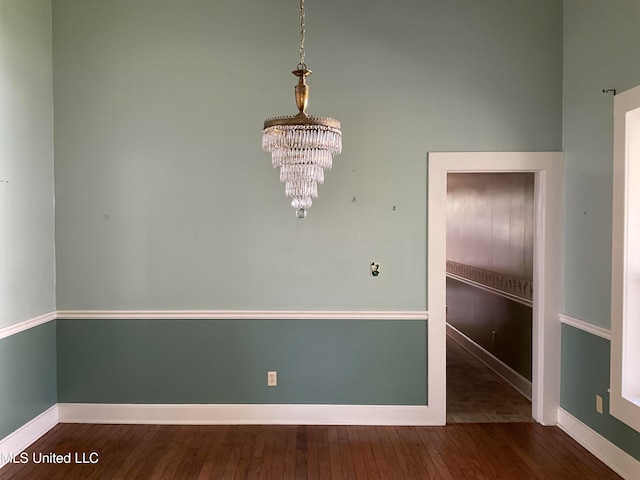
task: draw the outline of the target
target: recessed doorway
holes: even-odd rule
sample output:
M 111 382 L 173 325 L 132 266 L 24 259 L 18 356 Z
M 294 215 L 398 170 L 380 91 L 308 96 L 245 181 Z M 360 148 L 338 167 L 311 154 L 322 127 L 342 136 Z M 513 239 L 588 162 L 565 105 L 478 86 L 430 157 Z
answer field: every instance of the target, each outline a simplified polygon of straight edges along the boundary
M 533 300 L 532 339 L 532 416 L 537 422 L 547 425 L 556 425 L 560 394 L 560 333 L 561 249 L 562 175 L 563 169 L 561 152 L 444 152 L 428 154 L 428 279 L 428 365 L 429 385 L 428 396 L 429 408 L 441 424 L 446 423 L 446 204 L 447 174 L 452 173 L 476 173 L 529 172 L 534 174 L 534 216 L 535 228 L 533 268 L 533 288 L 536 293 Z
M 504 173 L 449 173 L 447 177 L 447 233 L 446 262 L 447 326 L 446 352 L 447 364 L 447 423 L 532 422 L 531 405 L 533 281 L 534 197 L 534 173 L 524 172 Z

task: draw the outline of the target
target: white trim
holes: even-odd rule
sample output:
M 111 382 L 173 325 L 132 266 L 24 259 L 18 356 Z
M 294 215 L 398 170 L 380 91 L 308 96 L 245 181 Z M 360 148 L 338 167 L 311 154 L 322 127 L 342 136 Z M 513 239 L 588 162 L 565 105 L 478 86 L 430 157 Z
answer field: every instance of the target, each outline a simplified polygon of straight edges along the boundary
M 56 312 L 54 311 L 23 321 L 1 328 L 0 329 L 0 339 L 2 339 L 32 328 L 54 320 L 56 319 Z
M 531 400 L 532 394 L 532 383 L 527 379 L 496 357 L 451 325 L 447 323 L 447 334 L 456 342 L 497 374 L 529 400 Z
M 561 408 L 558 409 L 558 426 L 580 444 L 619 475 L 628 480 L 635 480 L 640 478 L 640 462 L 631 456 L 564 410 Z
M 220 320 L 239 319 L 262 320 L 286 319 L 295 320 L 414 320 L 423 321 L 428 319 L 428 311 L 328 311 L 302 310 L 298 311 L 290 310 L 66 310 L 56 312 L 56 319 L 78 319 L 89 320 L 100 319 L 111 320 L 122 319 L 133 320 L 142 319 L 163 320 L 167 319 L 184 320 L 196 319 L 211 320 Z
M 559 316 L 561 322 L 581 330 L 610 341 L 611 339 L 611 331 L 605 328 L 597 326 L 579 319 L 561 313 Z
M 212 320 L 242 319 L 253 320 L 272 320 L 277 319 L 300 320 L 407 320 L 424 321 L 428 319 L 428 311 L 332 311 L 254 310 L 69 310 L 65 311 L 54 311 L 20 322 L 0 328 L 0 340 L 57 319 L 74 319 L 93 320 L 97 319 L 114 320 L 139 320 L 143 319 L 160 320 L 172 319 L 179 320 L 189 320 L 193 319 Z
M 516 302 L 532 308 L 533 303 L 532 301 L 497 289 L 495 288 L 455 274 L 451 273 L 447 273 L 446 276 L 449 278 L 485 291 L 489 293 L 497 295 L 502 297 L 508 300 Z
M 612 228 L 611 309 L 610 398 L 610 414 L 640 433 L 640 378 L 637 367 L 640 360 L 640 302 L 637 291 L 640 286 L 640 253 L 637 246 L 640 235 L 640 230 L 635 219 L 638 212 L 637 203 L 640 197 L 640 192 L 636 186 L 640 181 L 640 167 L 639 163 L 640 149 L 640 120 L 638 112 L 640 108 L 640 85 L 614 96 Z
M 562 199 L 563 157 L 561 152 L 437 152 L 428 154 L 428 289 L 429 387 L 429 405 L 442 409 L 442 416 L 446 415 L 446 352 L 445 347 L 446 329 L 446 186 L 448 173 L 535 172 L 535 227 L 533 284 L 534 292 L 532 345 L 532 417 L 544 425 L 556 425 L 560 396 L 560 323 L 559 319 L 562 285 L 562 207 Z
M 0 452 L 6 456 L 12 454 L 18 454 L 24 450 L 46 433 L 58 423 L 58 406 L 54 405 L 0 441 Z M 7 463 L 3 462 L 4 458 L 0 456 L 0 469 Z
M 401 426 L 422 425 L 427 426 L 444 424 L 433 417 L 433 410 L 426 406 L 346 405 L 310 405 L 290 404 L 278 405 L 260 404 L 254 405 L 246 404 L 94 404 L 63 403 L 59 405 L 59 423 L 151 424 L 199 424 L 314 425 L 390 425 Z

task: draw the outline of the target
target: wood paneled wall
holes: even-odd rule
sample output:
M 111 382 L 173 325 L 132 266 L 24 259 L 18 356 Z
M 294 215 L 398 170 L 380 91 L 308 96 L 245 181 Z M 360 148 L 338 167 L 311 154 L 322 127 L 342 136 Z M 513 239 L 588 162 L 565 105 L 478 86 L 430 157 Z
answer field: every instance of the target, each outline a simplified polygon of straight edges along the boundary
M 530 285 L 533 275 L 534 209 L 534 173 L 485 173 L 479 174 L 449 174 L 447 190 L 447 263 L 472 267 L 461 270 L 472 272 L 464 277 L 470 277 L 474 271 L 482 271 L 486 275 L 475 278 L 460 278 L 460 271 L 448 272 L 457 274 L 456 278 L 447 278 L 447 301 L 448 309 L 447 322 L 525 378 L 531 381 L 531 340 L 532 318 L 531 295 L 524 303 L 507 298 L 499 293 L 501 282 L 486 282 L 484 278 L 505 276 L 505 284 L 519 282 Z M 474 282 L 491 288 L 486 289 Z M 513 291 L 504 291 L 513 296 Z
M 533 272 L 533 253 L 534 173 L 480 173 L 478 174 L 448 174 L 447 191 L 447 260 L 511 276 L 531 280 Z

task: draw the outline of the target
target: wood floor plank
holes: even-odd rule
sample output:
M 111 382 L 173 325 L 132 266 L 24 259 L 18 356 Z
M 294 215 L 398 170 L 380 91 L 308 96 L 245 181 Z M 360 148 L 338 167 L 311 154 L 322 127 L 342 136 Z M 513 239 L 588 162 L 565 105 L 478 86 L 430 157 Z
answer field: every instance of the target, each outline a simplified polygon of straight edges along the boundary
M 342 478 L 342 462 L 337 427 L 335 426 L 329 426 L 327 430 L 327 437 L 328 443 L 331 478 L 334 479 Z
M 396 427 L 396 431 L 400 437 L 407 456 L 410 460 L 411 470 L 408 475 L 419 475 L 419 478 L 428 478 L 429 480 L 452 479 L 447 468 L 434 445 L 430 443 L 425 444 L 421 434 L 426 429 L 409 427 Z M 439 460 L 442 465 L 442 471 L 439 471 L 437 463 Z
M 149 446 L 154 444 L 162 439 L 162 434 L 157 425 L 146 425 L 139 429 L 140 435 L 136 435 L 137 429 L 131 433 L 130 437 L 134 446 L 128 453 L 124 455 L 124 460 L 119 468 L 113 477 L 114 480 L 126 480 L 137 477 L 138 473 L 149 460 L 151 454 L 148 450 Z M 92 479 L 98 479 L 99 475 L 93 474 Z
M 342 470 L 342 477 L 336 477 L 338 478 L 342 478 L 346 480 L 354 480 L 356 477 L 352 457 L 347 427 L 341 425 L 338 429 L 338 440 L 340 447 Z
M 223 477 L 225 469 L 231 455 L 235 438 L 236 430 L 236 426 L 230 426 L 228 431 L 224 438 L 217 455 L 216 459 L 208 476 L 203 478 L 214 480 Z
M 366 469 L 366 475 L 369 480 L 381 480 L 379 470 L 378 464 L 372 450 L 371 441 L 367 432 L 369 430 L 373 430 L 369 427 L 358 426 L 354 427 L 359 443 Z
M 329 455 L 329 448 L 328 429 L 324 427 L 313 427 L 314 441 L 317 450 L 318 466 L 318 478 L 321 480 L 332 480 L 331 465 Z
M 209 444 L 208 448 L 202 448 L 207 450 L 205 455 L 204 453 L 204 459 L 197 474 L 198 475 L 193 477 L 197 480 L 206 480 L 210 478 L 217 461 L 219 453 L 225 440 L 230 427 L 228 426 L 217 426 L 210 429 L 203 429 L 204 435 L 207 437 Z
M 568 462 L 572 462 L 577 475 L 585 479 L 599 479 L 602 474 L 601 468 L 602 464 L 597 465 L 592 462 L 593 456 L 584 454 L 587 451 L 574 442 L 570 441 L 570 437 L 564 432 L 558 429 L 551 432 L 551 444 L 560 450 L 562 454 L 561 458 Z
M 296 445 L 295 456 L 296 460 L 295 477 L 296 480 L 307 480 L 308 469 L 307 456 L 308 452 L 307 435 L 307 426 L 300 426 L 297 428 L 296 439 Z
M 583 449 L 579 450 L 569 441 L 569 436 L 560 430 L 553 429 L 548 436 L 548 445 L 556 450 L 558 459 L 574 471 L 577 477 L 587 480 L 591 479 L 596 480 L 599 478 L 599 472 L 595 469 L 593 465 L 589 465 L 590 456 L 583 455 Z
M 320 480 L 319 469 L 319 446 L 316 437 L 317 427 L 311 426 L 306 426 L 307 434 L 307 480 Z
M 171 430 L 170 441 L 170 451 L 169 448 L 163 449 L 166 453 L 162 456 L 151 474 L 152 477 L 168 479 L 172 479 L 174 475 L 178 473 L 177 468 L 179 462 L 183 457 L 187 448 L 188 434 L 188 430 L 178 425 L 176 428 Z
M 296 441 L 297 427 L 291 426 L 286 427 L 286 435 L 283 452 L 284 460 L 284 468 L 282 477 L 282 480 L 294 480 L 296 472 L 296 461 L 295 457 L 296 447 Z
M 420 429 L 419 431 L 422 435 L 424 445 L 428 448 L 429 456 L 435 467 L 435 471 L 444 479 L 451 480 L 456 480 L 460 478 L 464 478 L 460 469 L 452 456 L 448 446 L 443 442 L 443 437 L 437 430 L 431 429 Z M 427 468 L 427 474 L 429 474 L 429 468 Z
M 558 448 L 558 444 L 554 440 L 553 435 L 546 435 L 543 437 L 535 435 L 536 440 L 541 444 L 546 451 L 549 458 L 561 466 L 563 472 L 562 474 L 568 478 L 573 478 L 577 480 L 583 480 L 585 477 L 575 468 L 577 467 L 576 463 L 578 459 L 574 457 L 571 458 L 566 455 L 563 448 Z
M 380 480 L 397 480 L 401 476 L 393 472 L 389 463 L 387 463 L 387 459 L 383 442 L 379 436 L 376 428 L 363 427 L 362 431 L 358 433 L 368 444 L 372 457 L 376 464 L 378 476 L 379 476 Z
M 517 424 L 459 424 L 442 427 L 288 426 L 226 426 L 104 425 L 60 424 L 25 451 L 30 455 L 37 453 L 99 452 L 98 464 L 44 463 L 9 464 L 0 470 L 0 480 L 72 480 L 157 479 L 274 480 L 313 479 L 326 480 L 493 479 L 543 479 L 564 480 L 585 479 L 612 480 L 621 478 L 559 429 L 530 423 Z
M 260 471 L 265 462 L 264 453 L 265 455 L 266 441 L 266 437 L 261 430 L 256 428 L 254 430 L 255 440 L 253 452 L 249 452 L 249 460 L 246 478 L 246 480 L 257 480 L 259 477 Z
M 386 427 L 375 427 L 380 441 L 381 447 L 384 451 L 385 460 L 389 465 L 389 469 L 393 474 L 393 480 L 410 480 L 408 466 L 404 455 L 399 455 L 399 447 L 392 439 L 390 431 L 391 432 L 396 430 Z
M 583 464 L 587 467 L 593 478 L 599 478 L 603 475 L 606 475 L 607 467 L 601 462 L 600 462 L 591 455 L 585 455 L 585 449 L 575 442 L 571 441 L 571 438 L 565 432 L 559 431 L 557 432 L 562 438 L 562 442 L 576 457 L 580 458 Z
M 482 428 L 484 425 L 473 425 L 471 430 L 466 430 L 469 436 L 471 441 L 475 444 L 479 454 L 483 456 L 486 464 L 492 476 L 496 476 L 500 474 L 525 480 L 529 479 L 533 480 L 538 478 L 536 471 L 530 467 L 530 465 L 520 460 L 514 448 L 514 442 L 506 441 L 499 435 L 494 434 L 492 435 Z M 487 447 L 487 445 L 492 445 L 491 451 Z
M 164 456 L 168 455 L 170 451 L 170 442 L 168 436 L 172 430 L 168 429 L 164 426 L 159 425 L 155 427 L 155 433 L 149 443 L 141 445 L 146 448 L 141 450 L 141 454 L 133 458 L 136 465 L 131 474 L 124 477 L 127 480 L 131 479 L 140 480 L 152 478 L 152 473 L 160 462 Z M 104 452 L 106 456 L 109 452 Z
M 472 472 L 474 476 L 467 474 L 469 478 L 475 478 L 479 480 L 485 480 L 496 476 L 498 472 L 483 454 L 482 450 L 478 449 L 476 444 L 472 441 L 468 434 L 468 430 L 463 428 L 453 428 L 450 435 L 452 447 L 456 453 L 457 458 L 464 458 L 464 462 L 467 466 L 467 470 Z M 495 454 L 497 450 L 495 442 L 492 439 L 483 445 L 483 449 L 490 450 L 491 454 Z M 458 462 L 459 466 L 461 462 Z
M 445 435 L 440 429 L 434 432 L 440 439 L 439 448 L 449 470 L 456 469 L 460 472 L 456 478 L 466 478 L 472 480 L 480 480 L 484 477 L 482 469 L 474 455 L 474 451 L 465 451 L 458 443 L 458 436 L 459 428 L 455 424 L 450 431 Z
M 356 480 L 368 480 L 367 469 L 357 431 L 355 426 L 346 426 L 349 443 L 349 452 L 350 450 Z
M 508 433 L 518 439 L 522 439 L 527 442 L 528 449 L 526 451 L 528 455 L 537 455 L 533 459 L 536 464 L 544 462 L 549 473 L 559 478 L 564 478 L 570 480 L 580 480 L 580 477 L 576 475 L 573 469 L 567 466 L 561 458 L 558 458 L 558 453 L 555 448 L 550 447 L 548 441 L 552 440 L 549 432 L 542 437 L 537 436 L 537 432 L 542 433 L 542 430 L 529 428 L 524 424 L 515 424 L 513 429 Z
M 186 436 L 184 448 L 183 458 L 175 463 L 174 474 L 171 480 L 187 480 L 195 478 L 199 469 L 199 465 L 202 461 L 203 454 L 207 450 L 201 447 L 205 441 L 202 427 L 192 428 L 194 427 L 184 426 Z M 191 434 L 188 433 L 191 429 Z
M 516 478 L 525 480 L 530 479 L 532 480 L 537 478 L 535 472 L 531 470 L 527 464 L 519 460 L 516 453 L 513 449 L 513 444 L 504 440 L 500 435 L 489 435 L 481 424 L 472 424 L 467 426 L 463 430 L 469 440 L 475 447 L 477 453 L 480 457 L 488 472 L 490 478 L 494 478 L 501 475 L 505 478 Z
M 484 424 L 480 427 L 485 431 L 487 435 L 494 437 L 496 436 L 500 438 L 504 445 L 508 445 L 508 447 L 513 454 L 513 463 L 516 465 L 526 465 L 534 479 L 544 479 L 543 472 L 537 468 L 539 459 L 545 452 L 537 452 L 537 450 L 543 450 L 532 439 L 522 438 L 518 438 L 515 434 L 515 429 L 520 428 L 515 424 L 506 429 L 501 425 L 499 426 L 491 424 Z M 509 468 L 514 468 L 512 464 Z
M 227 466 L 227 473 L 226 477 L 235 480 L 244 480 L 247 478 L 250 465 L 250 461 L 256 448 L 256 441 L 257 437 L 256 432 L 256 428 L 252 426 L 243 426 L 241 429 L 243 433 L 243 440 L 239 442 L 237 449 L 234 450 L 233 461 L 230 461 Z
M 277 433 L 275 431 L 273 435 L 269 435 L 265 432 L 262 433 L 263 441 L 262 460 L 259 468 L 256 473 L 255 478 L 257 480 L 270 480 L 270 473 L 273 468 L 273 462 L 276 455 L 275 444 Z

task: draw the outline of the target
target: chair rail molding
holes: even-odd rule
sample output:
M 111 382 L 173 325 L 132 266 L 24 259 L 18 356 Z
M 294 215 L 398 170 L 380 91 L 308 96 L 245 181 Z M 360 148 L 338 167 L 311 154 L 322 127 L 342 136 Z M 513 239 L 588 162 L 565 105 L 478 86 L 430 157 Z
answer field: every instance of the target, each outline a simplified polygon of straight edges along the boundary
M 565 314 L 560 314 L 559 317 L 561 322 L 568 325 L 610 341 L 611 339 L 611 330 L 590 323 Z
M 0 339 L 8 337 L 54 320 L 57 318 L 57 312 L 53 311 L 32 318 L 9 325 L 0 329 Z
M 327 320 L 358 320 L 373 321 L 377 320 L 392 321 L 428 321 L 428 311 L 358 311 L 290 310 L 61 310 L 50 312 L 0 328 L 0 340 L 57 319 L 64 320 L 192 320 Z
M 423 321 L 428 319 L 428 311 L 371 311 L 357 310 L 349 311 L 309 310 L 62 310 L 56 312 L 56 319 L 79 319 L 83 320 L 104 319 L 129 319 L 133 320 L 140 319 L 163 319 L 188 320 L 192 319 L 215 320 L 232 320 L 236 319 L 259 320 L 279 320 L 283 319 L 294 320 L 412 320 Z

